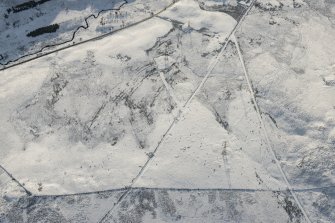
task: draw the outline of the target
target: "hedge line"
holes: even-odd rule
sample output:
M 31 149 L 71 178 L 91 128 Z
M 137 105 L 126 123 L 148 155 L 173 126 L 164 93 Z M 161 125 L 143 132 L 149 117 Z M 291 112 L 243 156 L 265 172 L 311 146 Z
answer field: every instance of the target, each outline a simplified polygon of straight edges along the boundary
M 33 8 L 46 2 L 47 2 L 51 0 L 41 0 L 39 1 L 29 1 L 12 7 L 13 13 L 15 13 L 26 10 L 32 8 Z
M 57 24 L 53 24 L 51 25 L 39 28 L 28 33 L 27 36 L 30 37 L 35 37 L 39 35 L 43 35 L 42 34 L 55 32 L 59 29 L 59 25 Z

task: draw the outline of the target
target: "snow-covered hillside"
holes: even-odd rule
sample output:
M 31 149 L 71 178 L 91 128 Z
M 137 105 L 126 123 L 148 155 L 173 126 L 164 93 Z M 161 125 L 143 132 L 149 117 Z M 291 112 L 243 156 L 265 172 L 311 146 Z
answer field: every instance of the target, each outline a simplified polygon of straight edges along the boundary
M 319 4 L 309 1 L 288 0 L 228 1 L 207 0 L 101 1 L 41 1 L 2 1 L 0 6 L 5 18 L 0 24 L 0 62 L 3 66 L 0 77 L 0 222 L 280 222 L 334 222 L 335 194 L 335 96 L 335 66 L 333 46 L 335 4 L 326 0 Z

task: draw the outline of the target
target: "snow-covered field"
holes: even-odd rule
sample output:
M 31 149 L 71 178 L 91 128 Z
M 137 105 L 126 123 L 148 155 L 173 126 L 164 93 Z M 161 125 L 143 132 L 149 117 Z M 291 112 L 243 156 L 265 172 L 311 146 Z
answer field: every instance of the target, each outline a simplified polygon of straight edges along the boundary
M 6 20 L 0 22 L 0 40 L 2 63 L 17 59 L 24 64 L 9 63 L 10 67 L 0 71 L 0 222 L 326 222 L 334 222 L 335 196 L 335 62 L 332 47 L 335 43 L 335 4 L 326 0 L 319 4 L 309 1 L 288 0 L 228 1 L 199 1 L 191 0 L 169 1 L 100 1 L 72 1 L 46 1 L 33 8 L 14 13 L 12 7 L 22 1 L 5 1 L 0 4 L 1 10 L 8 14 Z M 61 24 L 58 32 L 40 35 L 34 41 L 25 35 L 33 29 L 54 23 Z M 43 52 L 50 52 L 73 44 L 64 42 L 75 33 L 75 42 L 85 41 L 124 27 L 124 30 L 43 56 Z M 22 56 L 37 52 L 50 43 L 61 44 L 41 52 L 38 58 L 25 63 Z M 120 11 L 104 11 L 97 17 L 88 19 L 89 28 L 76 30 L 88 16 L 103 10 L 120 7 Z M 14 22 L 15 15 L 20 18 L 14 27 L 4 22 Z

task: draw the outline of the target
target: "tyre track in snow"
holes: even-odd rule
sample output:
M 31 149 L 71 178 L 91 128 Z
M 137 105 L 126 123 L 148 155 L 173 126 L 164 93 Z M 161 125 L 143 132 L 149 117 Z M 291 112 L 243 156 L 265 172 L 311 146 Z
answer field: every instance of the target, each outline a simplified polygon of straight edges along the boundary
M 23 186 L 24 185 L 20 183 L 17 179 L 13 177 L 13 175 L 8 172 L 2 165 L 0 165 L 0 169 L 2 169 L 11 179 L 13 181 L 20 187 L 25 191 L 26 195 L 31 196 L 32 194 L 28 189 Z
M 261 125 L 264 136 L 270 153 L 272 157 L 275 162 L 277 167 L 281 174 L 289 191 L 293 197 L 299 208 L 303 214 L 305 218 L 308 223 L 311 223 L 311 220 L 310 220 L 301 203 L 297 196 L 296 196 L 292 187 L 288 180 L 288 179 L 280 164 L 279 160 L 277 158 L 272 145 L 264 123 L 262 117 L 259 107 L 256 100 L 255 93 L 251 84 L 249 75 L 246 69 L 245 64 L 240 48 L 239 44 L 236 38 L 234 33 L 232 37 L 236 47 L 240 60 L 245 76 L 248 86 L 255 108 L 256 108 L 257 116 Z
M 249 192 L 287 192 L 287 190 L 274 190 L 270 189 L 254 188 L 185 188 L 163 187 L 133 187 L 132 190 L 142 190 L 165 191 L 179 191 L 183 192 L 202 191 L 216 191 Z M 118 192 L 126 191 L 128 189 L 125 187 L 121 188 L 117 188 L 106 190 L 87 192 L 78 193 L 66 194 L 62 194 L 56 195 L 58 194 L 38 195 L 32 195 L 33 197 L 38 198 L 51 198 L 49 197 L 58 198 L 63 197 L 80 196 L 105 193 Z M 293 191 L 298 193 L 311 192 L 320 191 L 324 190 L 335 189 L 335 185 L 333 186 L 316 187 L 308 188 L 299 188 L 293 189 Z
M 158 143 L 154 150 L 149 157 L 146 162 L 142 167 L 137 175 L 132 180 L 130 185 L 126 187 L 126 190 L 120 197 L 114 205 L 98 222 L 101 223 L 105 222 L 115 209 L 128 195 L 135 187 L 133 187 L 139 178 L 140 178 L 150 162 L 154 157 L 160 146 L 164 141 L 166 137 L 170 132 L 178 121 L 193 99 L 198 93 L 201 89 L 217 64 L 220 58 L 223 54 L 234 32 L 238 28 L 253 6 L 256 0 L 252 0 L 251 3 L 232 30 L 230 31 L 225 39 L 225 43 L 218 54 L 211 62 L 209 65 L 205 76 L 201 82 L 196 89 L 185 103 L 178 114 L 169 127 L 163 135 L 161 139 Z
M 228 186 L 230 190 L 232 188 L 231 181 L 231 174 L 230 167 L 231 169 L 230 161 L 228 159 L 228 154 L 229 156 L 227 148 L 227 143 L 225 140 L 223 148 L 224 147 L 221 154 L 222 156 L 224 166 L 226 175 L 228 182 Z

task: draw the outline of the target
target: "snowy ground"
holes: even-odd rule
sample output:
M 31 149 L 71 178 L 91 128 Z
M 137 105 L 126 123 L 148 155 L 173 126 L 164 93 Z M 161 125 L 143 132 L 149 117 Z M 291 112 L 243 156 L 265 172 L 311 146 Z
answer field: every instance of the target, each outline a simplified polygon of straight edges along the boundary
M 332 81 L 335 77 L 335 64 L 334 53 L 330 46 L 335 43 L 334 34 L 334 12 L 335 4 L 331 1 L 323 1 L 316 10 L 315 3 L 307 2 L 274 1 L 280 5 L 280 9 L 275 9 L 269 12 L 260 4 L 255 7 L 237 32 L 237 36 L 241 46 L 246 66 L 256 93 L 257 100 L 273 148 L 276 152 L 278 158 L 289 181 L 294 188 L 310 188 L 335 186 L 335 168 L 333 160 L 335 153 L 334 133 L 335 129 L 335 86 Z M 315 215 L 312 211 L 311 215 L 316 216 L 326 222 L 334 222 L 334 214 L 322 210 L 324 204 L 318 202 L 327 197 L 326 203 L 331 207 L 334 203 L 334 188 L 320 192 L 310 193 L 313 201 L 308 201 L 307 195 L 301 193 L 302 200 L 318 208 L 321 213 Z M 278 33 L 285 33 L 285 35 L 278 35 Z
M 97 19 L 92 18 L 89 28 L 78 31 L 75 38 L 82 41 L 107 33 L 117 23 L 126 29 L 100 39 L 76 46 L 0 71 L 0 222 L 334 222 L 335 194 L 334 162 L 335 128 L 335 69 L 334 54 L 330 46 L 334 44 L 334 20 L 335 4 L 325 0 L 320 6 L 308 1 L 286 0 L 233 1 L 206 1 L 180 0 L 164 10 L 172 1 L 127 1 L 118 12 L 127 14 L 123 22 L 114 20 L 109 12 L 105 12 Z M 16 33 L 15 29 L 22 31 L 39 24 L 42 18 L 37 17 L 17 28 L 3 25 L 0 39 L 8 32 L 24 38 L 11 40 L 30 46 L 20 51 L 0 41 L 1 46 L 8 56 L 3 61 L 15 60 L 28 53 L 38 51 L 43 44 L 66 39 L 83 20 L 85 16 L 110 7 L 104 1 L 86 2 L 82 8 L 66 11 L 66 0 L 52 16 L 48 14 L 48 4 L 55 4 L 51 1 L 37 6 L 42 15 L 61 24 L 71 24 L 71 28 L 39 37 L 38 44 L 33 44 L 25 35 Z M 153 16 L 151 12 L 159 14 L 134 26 L 128 24 Z M 0 7 L 5 10 L 14 2 L 4 1 Z M 108 1 L 114 7 L 123 3 Z M 16 14 L 30 12 L 9 13 L 9 19 Z

